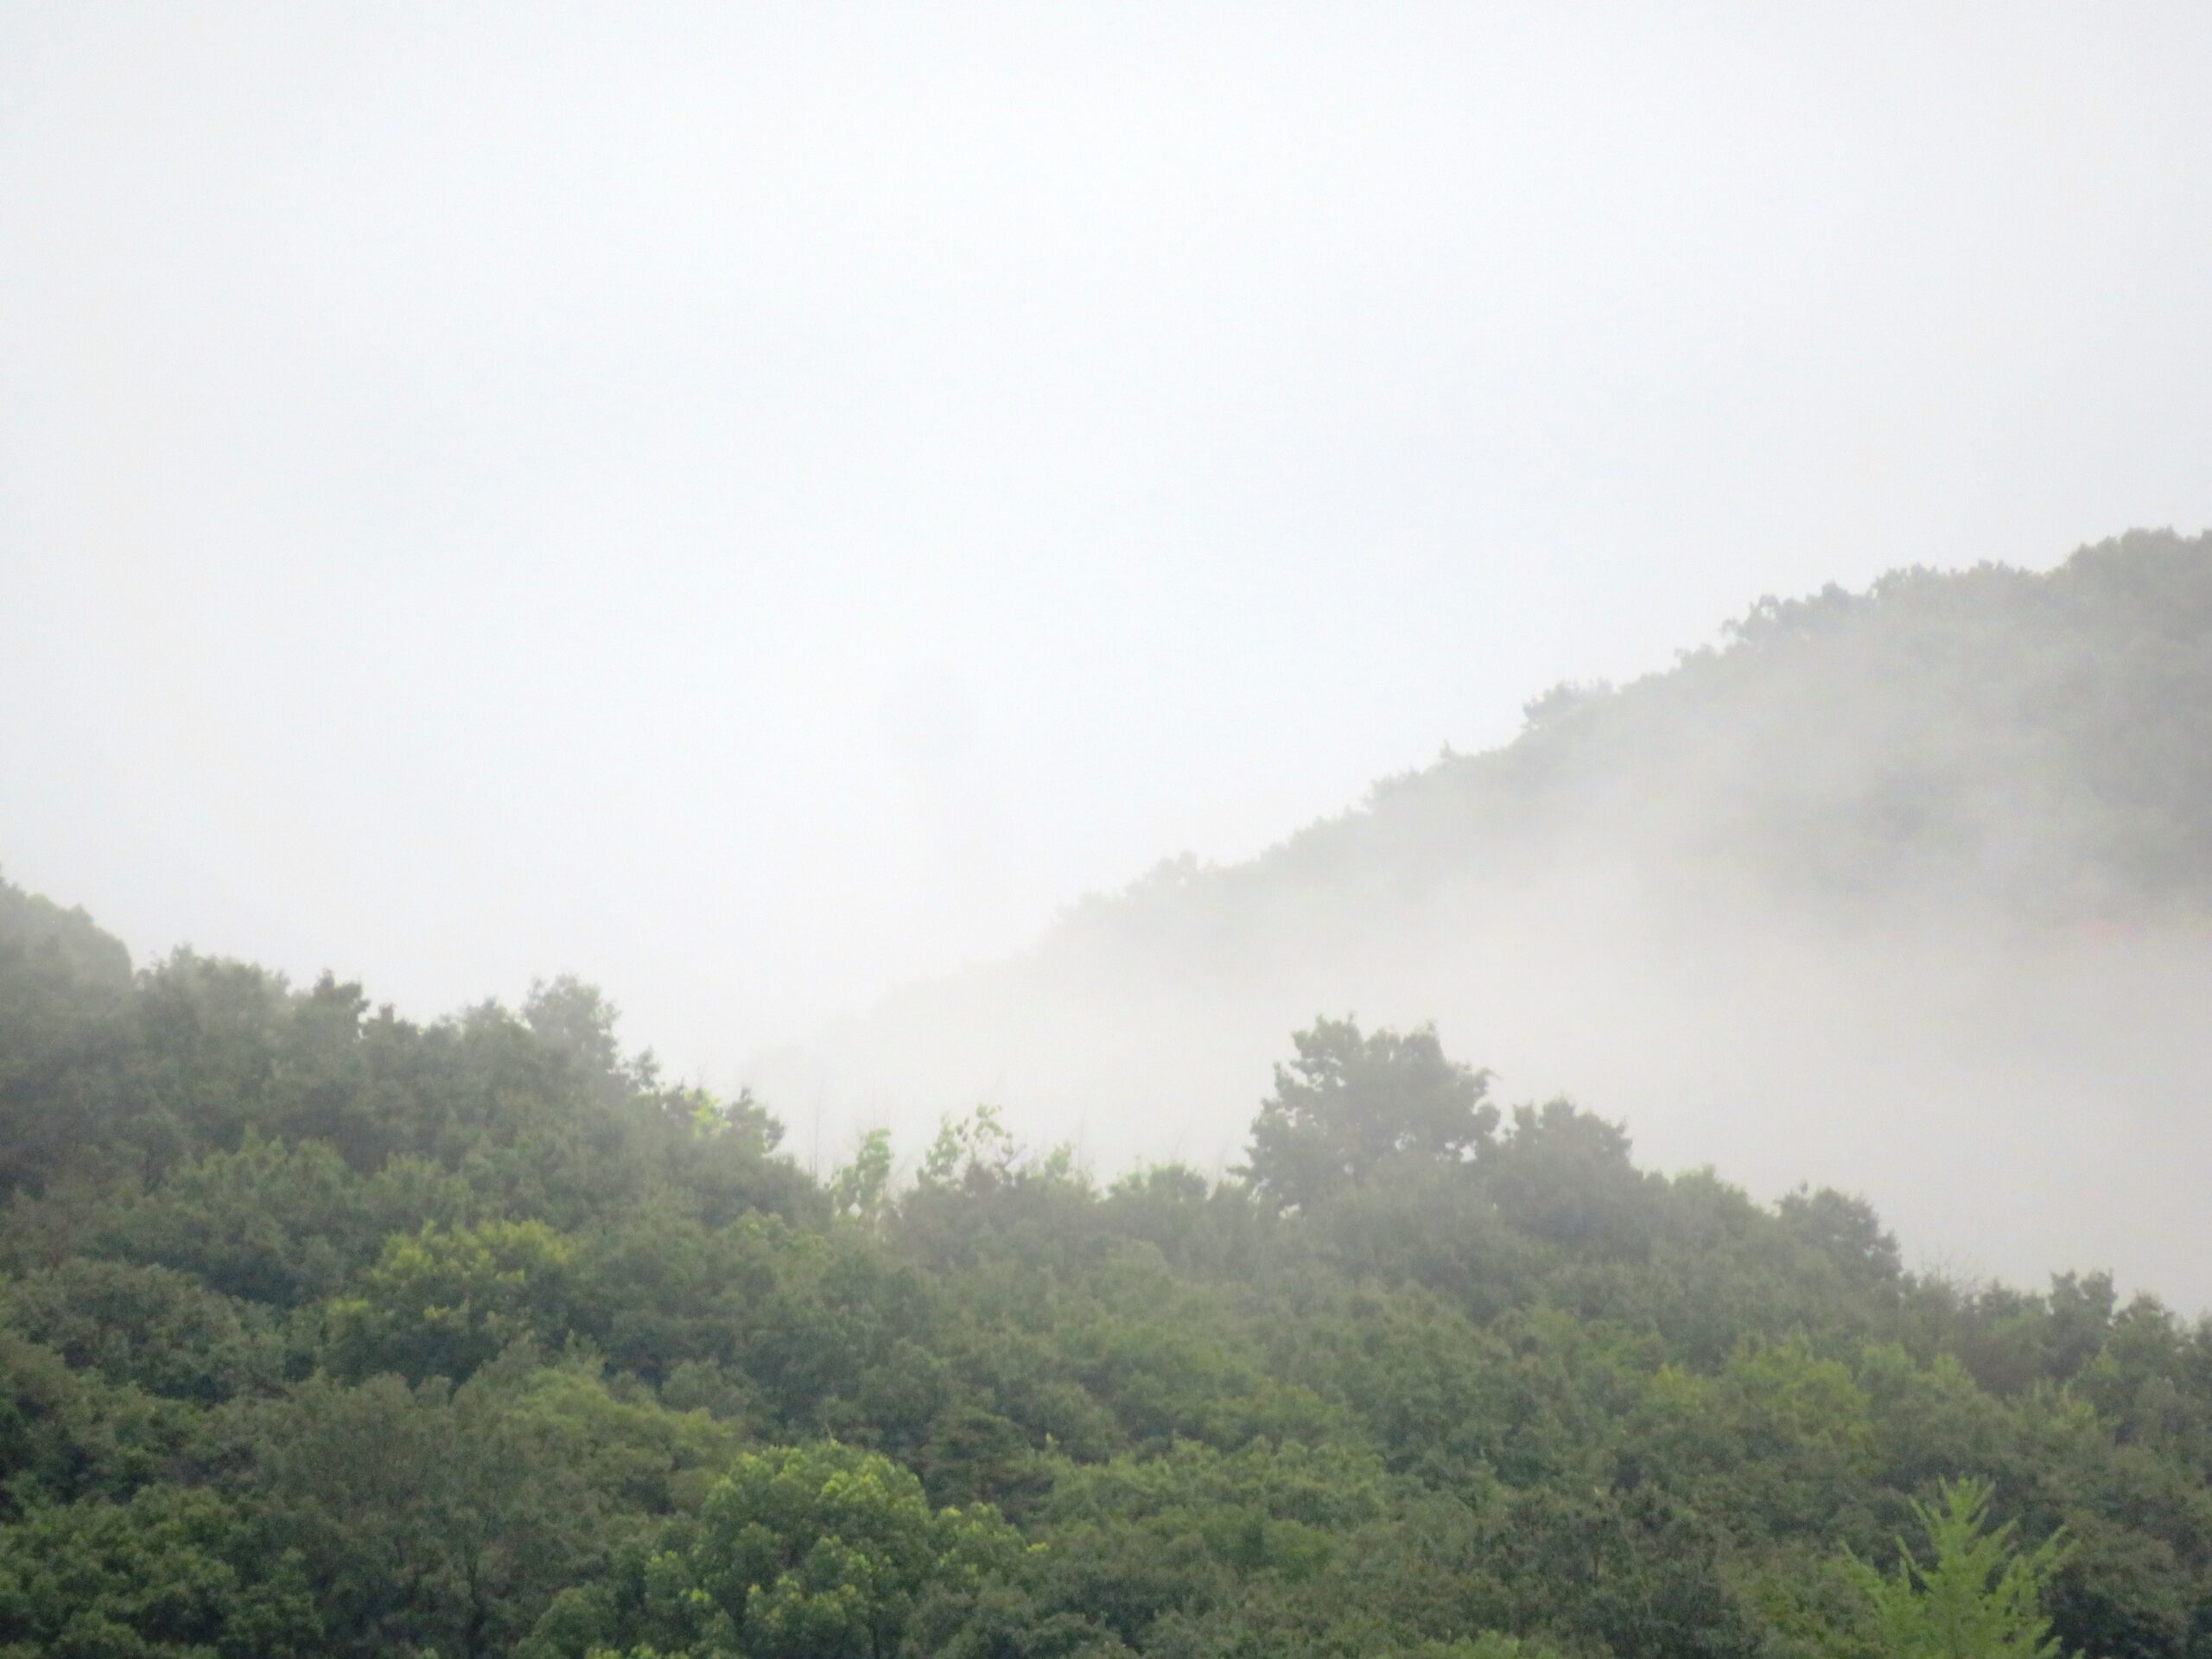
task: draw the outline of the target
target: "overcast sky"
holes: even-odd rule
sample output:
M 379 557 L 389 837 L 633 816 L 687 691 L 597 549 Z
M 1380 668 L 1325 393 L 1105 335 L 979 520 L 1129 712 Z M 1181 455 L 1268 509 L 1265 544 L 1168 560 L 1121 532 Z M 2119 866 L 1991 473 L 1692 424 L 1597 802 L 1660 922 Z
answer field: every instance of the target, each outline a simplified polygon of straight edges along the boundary
M 1165 855 L 1246 855 L 1391 772 L 1510 736 L 1522 701 L 1553 681 L 1661 668 L 1751 601 L 1916 562 L 2042 563 L 2128 525 L 2212 522 L 2212 5 L 1695 5 L 111 6 L 0 3 L 0 858 L 10 879 L 91 909 L 146 958 L 182 941 L 310 976 L 329 965 L 424 1015 L 567 969 L 601 982 L 676 1069 L 709 1077 L 910 977 L 1015 947 L 1084 890 L 1120 885 Z

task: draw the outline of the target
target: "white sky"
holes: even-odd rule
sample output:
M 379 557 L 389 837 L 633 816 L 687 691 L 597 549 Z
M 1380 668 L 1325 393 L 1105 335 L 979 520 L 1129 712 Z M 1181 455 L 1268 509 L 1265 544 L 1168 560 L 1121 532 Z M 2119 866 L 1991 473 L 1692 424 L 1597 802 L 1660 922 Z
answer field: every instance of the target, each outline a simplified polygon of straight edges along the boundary
M 145 957 L 181 941 L 309 975 L 329 964 L 422 1014 L 569 969 L 601 982 L 676 1069 L 709 1077 L 912 976 L 1021 944 L 1064 902 L 1181 850 L 1233 858 L 1356 798 L 1370 778 L 1510 735 L 1522 700 L 1554 680 L 1658 668 L 1752 599 L 1912 563 L 2051 562 L 2085 538 L 2212 517 L 2212 5 L 1695 5 L 110 6 L 5 0 L 0 39 L 0 857 L 11 880 L 89 907 Z

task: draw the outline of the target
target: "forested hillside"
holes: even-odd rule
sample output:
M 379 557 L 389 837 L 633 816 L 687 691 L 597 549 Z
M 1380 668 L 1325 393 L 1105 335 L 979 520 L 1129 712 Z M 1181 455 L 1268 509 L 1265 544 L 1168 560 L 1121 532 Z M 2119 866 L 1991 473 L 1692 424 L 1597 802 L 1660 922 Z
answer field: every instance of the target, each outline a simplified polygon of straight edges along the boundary
M 1512 1090 L 1628 1117 L 1662 1167 L 1719 1162 L 1768 1198 L 1808 1179 L 1868 1191 L 1928 1251 L 2018 1276 L 2092 1260 L 2200 1306 L 2212 1305 L 2212 1278 L 2193 1242 L 2212 1052 L 2197 1036 L 2212 982 L 2212 539 L 2141 531 L 2080 551 L 2054 569 L 1900 570 L 1866 591 L 1758 602 L 1713 645 L 1627 687 L 1560 687 L 1532 701 L 1517 741 L 1380 784 L 1364 804 L 1240 865 L 1172 861 L 1127 892 L 1081 905 L 1021 957 L 918 988 L 807 1046 L 764 1058 L 755 1085 L 839 1125 L 900 1121 L 991 1097 L 1112 1161 L 1173 1149 L 1210 1170 L 1230 1163 L 1284 1033 L 1325 1011 L 1399 1026 L 1433 1020 L 1452 1046 L 1482 1055 Z
M 779 1154 L 779 1126 L 759 1105 L 672 1086 L 619 1045 L 608 1005 L 575 982 L 418 1026 L 332 978 L 300 991 L 250 967 L 181 954 L 142 971 L 81 916 L 3 889 L 0 906 L 0 1654 L 92 1659 L 645 1655 L 805 1659 L 898 1655 L 1649 1659 L 2042 1654 L 2045 1639 L 2105 1659 L 2212 1654 L 2212 1333 L 2090 1274 L 2031 1294 L 1916 1275 L 1866 1204 L 1822 1189 L 1761 1205 L 1713 1174 L 1641 1171 L 1620 1128 L 1567 1105 L 1513 1106 L 1428 1033 L 1324 1021 L 1299 1034 L 1253 1119 L 1243 1166 L 1219 1179 L 1155 1165 L 1100 1186 L 1068 1155 L 1024 1156 L 994 1113 L 969 1114 L 923 1147 L 873 1140 L 819 1182 Z

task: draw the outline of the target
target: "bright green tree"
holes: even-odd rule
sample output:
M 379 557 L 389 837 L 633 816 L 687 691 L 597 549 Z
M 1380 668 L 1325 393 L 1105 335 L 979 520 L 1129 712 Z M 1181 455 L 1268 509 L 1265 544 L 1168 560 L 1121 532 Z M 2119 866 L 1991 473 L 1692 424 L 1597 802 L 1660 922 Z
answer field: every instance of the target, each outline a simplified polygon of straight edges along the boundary
M 897 1653 L 917 1609 L 1003 1574 L 1021 1555 L 1018 1537 L 991 1510 L 931 1510 L 917 1478 L 882 1455 L 828 1442 L 771 1449 L 741 1458 L 710 1491 L 698 1513 L 672 1526 L 663 1544 L 640 1563 L 642 1581 L 620 1597 L 629 1609 L 618 1638 L 634 1645 L 613 1650 L 747 1659 L 887 1659 Z
M 1914 1503 L 1914 1512 L 1927 1535 L 1930 1561 L 1924 1565 L 1899 1542 L 1900 1559 L 1894 1573 L 1885 1574 L 1853 1556 L 1845 1569 L 1871 1605 L 1878 1652 L 1883 1659 L 2055 1659 L 2061 1649 L 2041 1605 L 2042 1589 L 2063 1560 L 2069 1548 L 2062 1531 L 2025 1553 L 2015 1546 L 2016 1522 L 1993 1528 L 1988 1524 L 1989 1487 L 1979 1480 L 1963 1479 L 1941 1485 L 1935 1504 Z
M 871 1231 L 880 1230 L 889 1202 L 893 1161 L 889 1130 L 880 1128 L 867 1132 L 856 1148 L 851 1162 L 835 1170 L 830 1182 L 830 1198 L 836 1213 L 850 1217 Z
M 337 1369 L 357 1376 L 389 1370 L 416 1378 L 436 1375 L 463 1379 L 518 1339 L 557 1329 L 566 1298 L 574 1250 L 571 1242 L 539 1222 L 493 1221 L 450 1230 L 427 1224 L 418 1233 L 396 1235 L 387 1240 L 380 1259 L 362 1280 L 361 1294 L 333 1300 L 326 1313 L 330 1357 Z

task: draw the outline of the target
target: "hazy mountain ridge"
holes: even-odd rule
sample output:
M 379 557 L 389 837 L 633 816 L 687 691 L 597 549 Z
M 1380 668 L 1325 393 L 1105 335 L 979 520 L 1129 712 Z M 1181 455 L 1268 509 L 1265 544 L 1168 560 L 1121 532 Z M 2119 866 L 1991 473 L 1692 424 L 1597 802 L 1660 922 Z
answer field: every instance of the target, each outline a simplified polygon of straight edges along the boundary
M 1528 704 L 1529 725 L 1513 743 L 1377 783 L 1362 807 L 1304 829 L 1249 863 L 1224 868 L 1172 862 L 1121 895 L 1086 901 L 1060 931 L 1073 934 L 1174 925 L 1175 906 L 1261 911 L 1296 887 L 1352 882 L 1376 899 L 1457 874 L 1471 856 L 1520 861 L 1623 839 L 1641 855 L 1688 857 L 1801 892 L 1911 903 L 1929 883 L 2035 918 L 2118 917 L 2212 898 L 2212 537 L 2139 531 L 2082 550 L 2048 574 L 1986 564 L 1967 571 L 1897 570 L 1859 594 L 1833 587 L 1805 600 L 1763 599 L 1713 646 L 1682 652 L 1676 667 L 1622 687 L 1560 685 Z
M 0 880 L 0 949 L 17 949 L 54 970 L 112 988 L 129 985 L 133 965 L 127 947 L 99 927 L 81 907 L 67 909 Z

